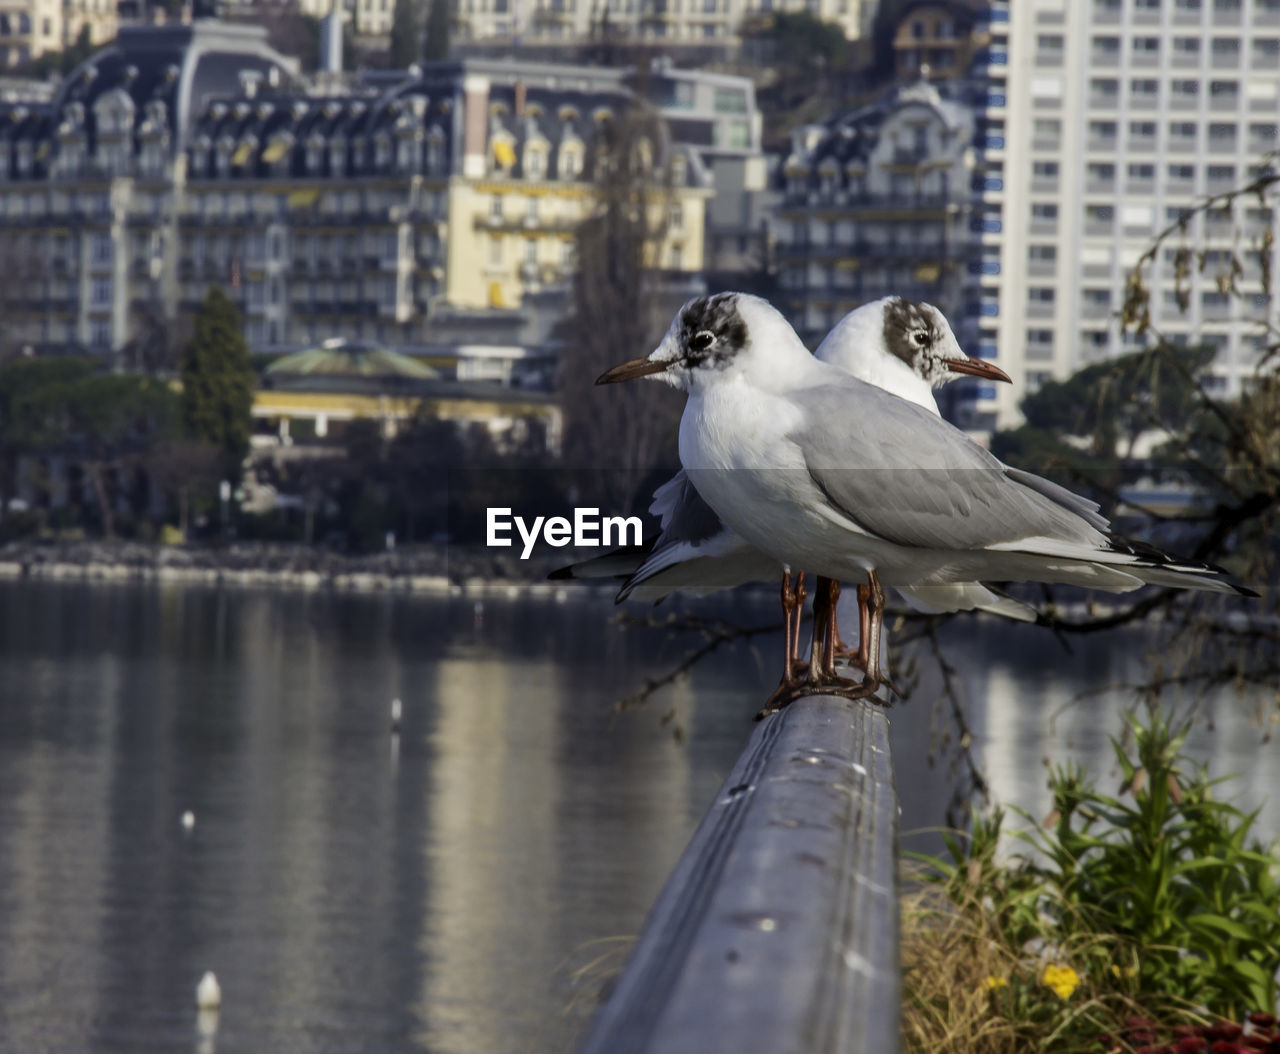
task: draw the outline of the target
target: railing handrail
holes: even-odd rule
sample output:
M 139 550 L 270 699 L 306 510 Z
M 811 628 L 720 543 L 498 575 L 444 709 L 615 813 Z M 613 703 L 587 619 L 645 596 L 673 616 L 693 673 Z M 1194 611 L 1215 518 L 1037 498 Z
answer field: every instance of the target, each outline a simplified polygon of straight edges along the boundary
M 897 805 L 885 712 L 868 703 L 815 694 L 798 700 L 758 726 L 671 875 L 607 1004 L 601 1009 L 579 1054 L 721 1054 L 768 1051 L 820 1054 L 891 1054 L 898 1049 L 900 985 L 896 875 Z

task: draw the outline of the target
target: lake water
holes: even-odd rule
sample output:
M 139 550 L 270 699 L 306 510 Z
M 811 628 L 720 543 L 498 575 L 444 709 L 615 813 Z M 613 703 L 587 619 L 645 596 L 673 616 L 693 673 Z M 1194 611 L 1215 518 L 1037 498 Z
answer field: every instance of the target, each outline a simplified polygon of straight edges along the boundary
M 571 1049 L 664 879 L 752 729 L 750 718 L 776 673 L 772 638 L 714 655 L 644 708 L 614 718 L 610 705 L 679 659 L 693 642 L 652 629 L 618 630 L 607 598 L 573 593 L 564 604 L 545 599 L 474 600 L 0 582 L 0 1050 L 6 1052 L 276 1052 L 427 1051 L 433 1054 L 547 1054 Z M 1081 689 L 1133 674 L 1148 638 L 1132 631 L 1082 642 L 1070 656 L 1043 630 L 968 618 L 949 629 L 982 760 L 998 798 L 1045 811 L 1043 756 L 1084 758 L 1110 780 L 1108 736 L 1119 729 L 1123 701 L 1109 696 L 1067 705 Z M 948 763 L 930 761 L 945 721 L 934 713 L 928 676 L 914 698 L 890 711 L 905 830 L 940 824 L 953 787 Z M 1192 745 L 1217 773 L 1246 772 L 1229 790 L 1247 807 L 1265 803 L 1263 831 L 1280 832 L 1280 766 L 1241 703 L 1225 697 L 1213 705 L 1214 727 L 1198 726 Z M 223 986 L 223 1009 L 214 1021 L 196 1019 L 194 985 L 211 968 Z M 764 594 L 733 600 L 744 622 L 774 619 L 774 603 Z M 672 703 L 687 734 L 681 745 L 657 719 Z M 390 734 L 389 701 L 403 699 L 402 730 Z

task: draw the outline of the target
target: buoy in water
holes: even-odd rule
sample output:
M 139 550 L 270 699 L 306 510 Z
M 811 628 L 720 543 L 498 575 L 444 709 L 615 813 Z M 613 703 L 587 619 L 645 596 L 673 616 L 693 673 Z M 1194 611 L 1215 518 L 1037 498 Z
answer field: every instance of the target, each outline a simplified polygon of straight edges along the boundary
M 206 971 L 199 982 L 196 992 L 196 999 L 198 1010 L 217 1010 L 221 1003 L 221 988 L 213 971 Z

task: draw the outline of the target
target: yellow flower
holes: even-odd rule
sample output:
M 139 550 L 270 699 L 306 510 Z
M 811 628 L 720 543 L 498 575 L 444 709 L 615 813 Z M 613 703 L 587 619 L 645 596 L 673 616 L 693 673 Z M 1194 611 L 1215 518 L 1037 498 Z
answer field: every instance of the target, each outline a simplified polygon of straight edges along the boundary
M 992 975 L 987 977 L 984 982 L 986 990 L 992 991 L 1007 987 L 1009 983 L 1007 979 L 1002 977 Z
M 1111 973 L 1118 978 L 1133 978 L 1137 973 L 1136 967 L 1130 966 L 1123 967 L 1114 964 L 1110 966 Z
M 1077 973 L 1070 966 L 1060 966 L 1056 964 L 1050 964 L 1044 968 L 1040 983 L 1044 986 L 1051 988 L 1062 999 L 1068 999 L 1079 984 L 1080 979 Z

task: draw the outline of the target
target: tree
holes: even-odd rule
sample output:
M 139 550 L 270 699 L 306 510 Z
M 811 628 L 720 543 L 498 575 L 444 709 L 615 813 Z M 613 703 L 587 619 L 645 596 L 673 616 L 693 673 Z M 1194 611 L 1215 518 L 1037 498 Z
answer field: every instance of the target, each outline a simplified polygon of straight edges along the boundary
M 1214 357 L 1211 347 L 1173 348 L 1160 346 L 1087 366 L 1063 381 L 1049 381 L 1022 401 L 1025 423 L 1016 429 L 997 432 L 992 440 L 992 452 L 1013 466 L 1061 477 L 1074 484 L 1085 483 L 1098 491 L 1105 507 L 1111 505 L 1119 486 L 1170 467 L 1138 450 L 1143 437 L 1160 437 L 1171 423 L 1189 422 L 1195 415 L 1198 377 Z
M 657 264 L 669 223 L 673 190 L 664 125 L 650 109 L 636 109 L 611 120 L 601 129 L 595 149 L 597 208 L 577 229 L 578 270 L 574 280 L 572 313 L 564 330 L 559 383 L 565 415 L 564 460 L 577 469 L 595 469 L 584 483 L 607 508 L 626 511 L 649 503 L 640 486 L 658 466 L 674 466 L 676 425 L 682 400 L 666 386 L 652 383 L 613 386 L 603 391 L 592 391 L 595 378 L 613 364 L 651 351 L 665 331 L 677 304 L 663 294 L 663 276 Z
M 423 57 L 426 61 L 437 61 L 447 59 L 450 53 L 450 17 L 449 0 L 427 0 L 430 4 L 427 21 Z
M 189 435 L 218 447 L 224 456 L 223 478 L 233 479 L 249 450 L 254 382 L 254 376 L 242 330 L 241 316 L 234 304 L 217 286 L 211 287 L 194 319 L 193 335 L 183 354 L 180 370 L 183 389 L 182 400 L 183 419 Z
M 421 18 L 421 0 L 395 0 L 390 40 L 389 64 L 392 69 L 402 70 L 417 62 L 422 54 L 422 42 L 423 28 Z
M 6 504 L 16 482 L 18 457 L 60 452 L 83 471 L 92 486 L 104 535 L 114 535 L 116 495 L 113 489 L 119 472 L 138 465 L 147 452 L 173 433 L 178 415 L 177 399 L 167 384 L 139 375 L 102 373 L 94 362 L 72 359 L 17 360 L 0 368 L 0 504 Z
M 187 438 L 155 446 L 143 459 L 143 467 L 160 491 L 177 506 L 178 526 L 184 538 L 189 534 L 192 507 L 203 498 L 210 498 L 216 490 L 222 471 L 223 456 L 220 449 L 207 442 Z
M 59 426 L 59 412 L 66 402 L 65 393 L 69 386 L 92 374 L 94 367 L 86 360 L 66 358 L 12 360 L 0 366 L 0 513 L 16 493 L 19 460 L 24 456 L 57 444 L 64 431 Z
M 102 532 L 108 539 L 114 536 L 116 494 L 112 491 L 118 471 L 139 463 L 150 449 L 172 434 L 176 423 L 178 407 L 172 390 L 165 383 L 146 377 L 129 374 L 92 374 L 69 385 L 63 390 L 68 437 L 91 484 L 96 498 Z

